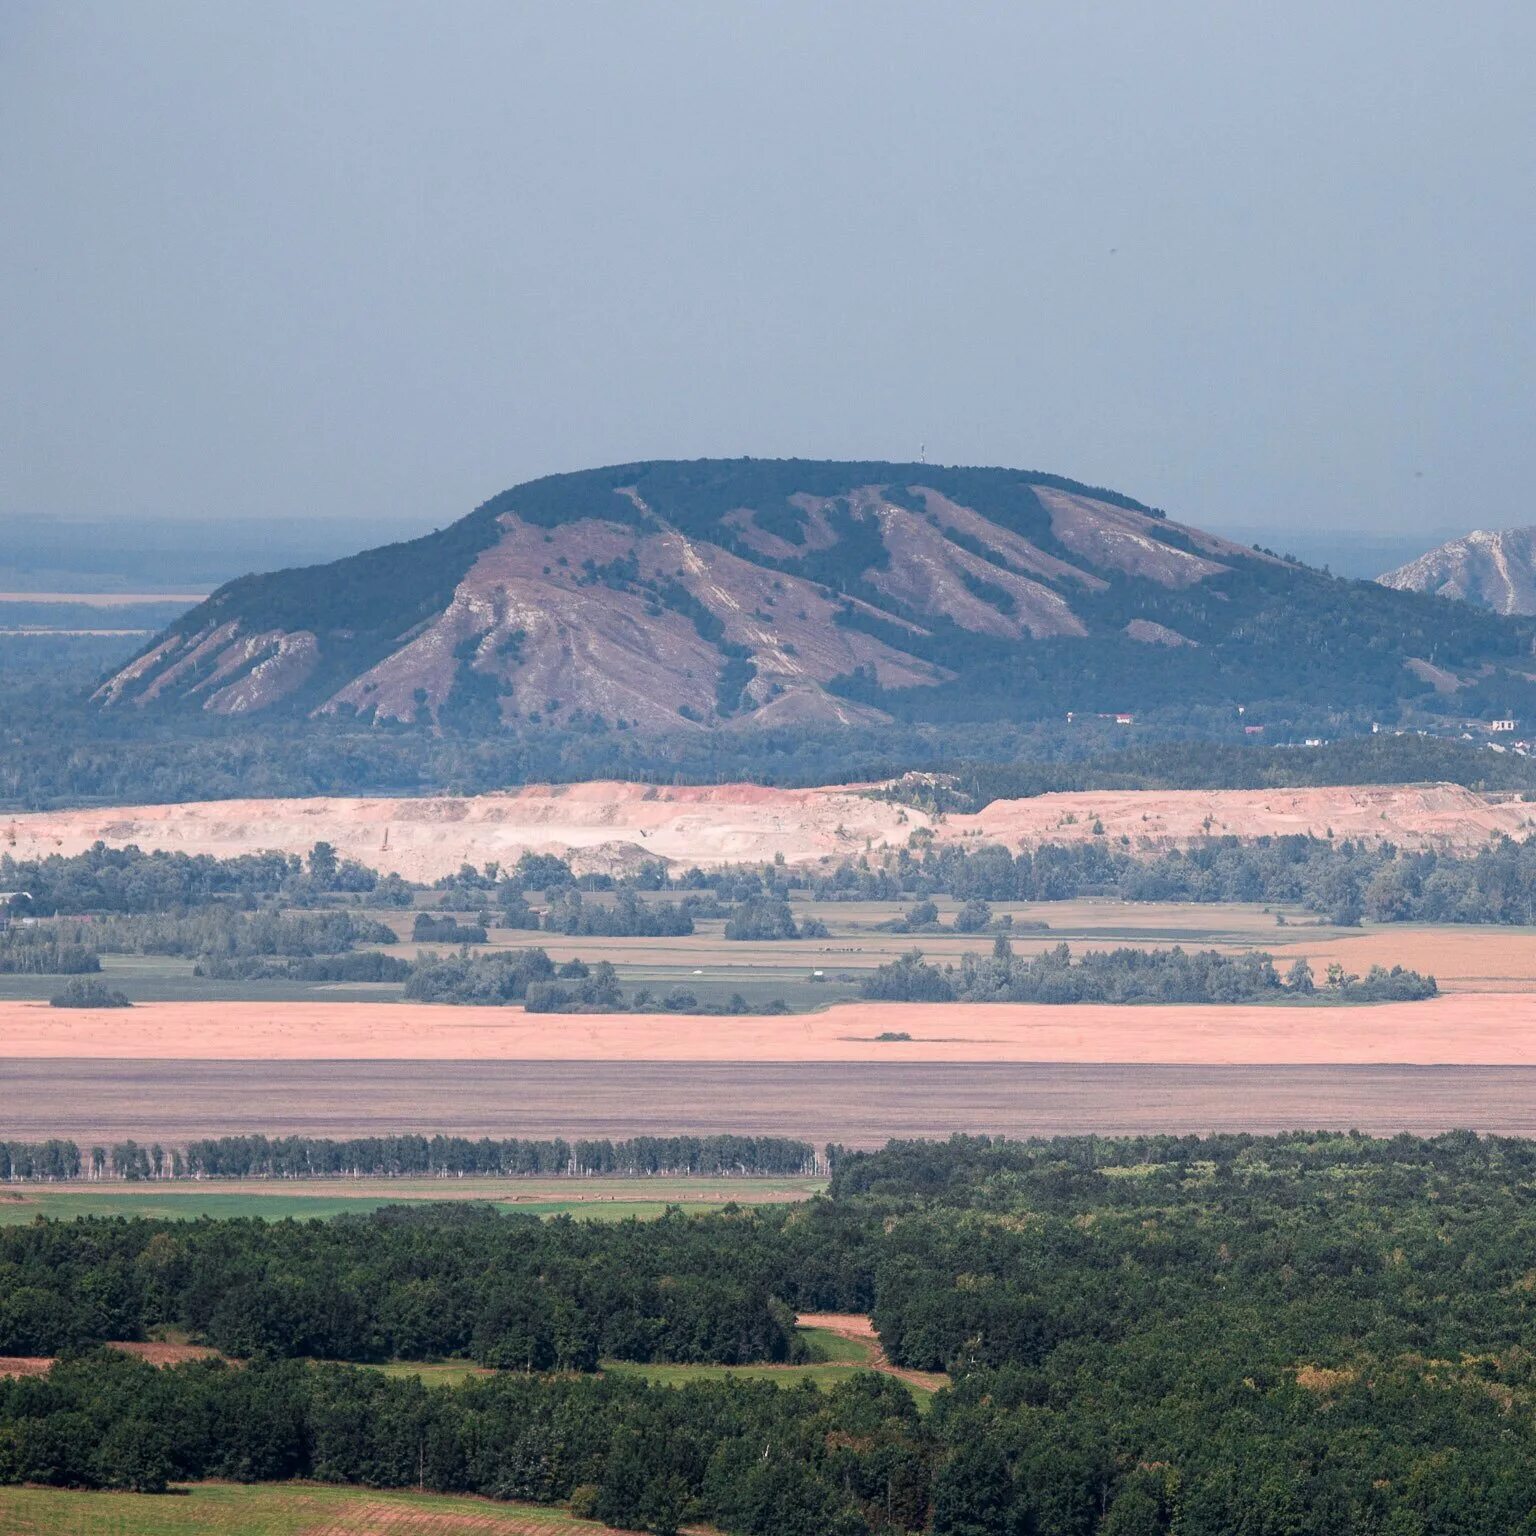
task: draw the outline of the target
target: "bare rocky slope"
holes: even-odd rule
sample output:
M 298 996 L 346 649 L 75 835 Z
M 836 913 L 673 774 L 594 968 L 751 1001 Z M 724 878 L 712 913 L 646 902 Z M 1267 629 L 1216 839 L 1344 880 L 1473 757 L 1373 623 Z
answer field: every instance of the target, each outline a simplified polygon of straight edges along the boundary
M 177 621 L 96 691 L 97 704 L 120 714 L 280 715 L 483 732 L 538 729 L 660 732 L 1014 718 L 1302 699 L 1307 707 L 1378 708 L 1434 693 L 1411 660 L 1428 657 L 1449 674 L 1484 677 L 1529 660 L 1531 632 L 1467 608 L 1338 579 L 1178 523 L 1128 497 L 1033 472 L 904 464 L 710 460 L 635 464 L 552 477 L 507 491 L 440 533 L 324 565 L 237 579 Z
M 1507 615 L 1536 615 L 1536 526 L 1494 531 L 1476 530 L 1462 538 L 1453 540 L 1378 578 L 1383 586 L 1461 600 Z
M 904 845 L 921 829 L 940 842 L 997 843 L 1013 848 L 1090 840 L 1137 851 L 1192 845 L 1212 836 L 1314 835 L 1468 852 L 1503 834 L 1520 838 L 1536 832 L 1536 807 L 1511 795 L 1485 795 L 1451 784 L 1208 791 L 1082 791 L 994 801 L 974 814 L 932 815 L 853 785 L 780 790 L 756 785 L 669 786 L 595 782 L 468 797 L 237 800 L 23 814 L 0 820 L 0 852 L 21 860 L 80 853 L 95 843 L 225 857 L 270 850 L 303 855 L 318 841 L 379 870 L 427 880 L 493 861 L 510 868 L 524 852 L 566 855 L 578 872 L 622 873 L 652 859 L 680 868 L 784 859 L 796 866 Z

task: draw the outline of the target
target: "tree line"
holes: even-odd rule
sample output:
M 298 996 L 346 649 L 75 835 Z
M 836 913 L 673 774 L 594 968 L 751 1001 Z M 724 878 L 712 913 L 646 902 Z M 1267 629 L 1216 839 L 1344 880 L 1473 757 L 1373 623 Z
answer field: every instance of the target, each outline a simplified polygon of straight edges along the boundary
M 367 894 L 376 905 L 410 905 L 409 887 L 397 876 L 383 876 L 355 861 L 340 859 L 329 843 L 317 842 L 305 859 L 272 851 L 224 858 L 171 851 L 146 852 L 134 845 L 113 848 L 99 841 L 81 854 L 17 860 L 11 853 L 0 854 L 0 889 L 28 894 L 16 907 L 26 915 L 175 912 L 216 903 L 247 905 L 278 897 L 287 906 L 306 906 L 336 893 Z
M 291 1179 L 378 1177 L 550 1177 L 695 1175 L 700 1176 L 802 1176 L 816 1171 L 816 1153 L 811 1144 L 785 1137 L 719 1134 L 709 1136 L 543 1139 L 403 1135 L 339 1139 L 299 1136 L 244 1135 L 194 1139 L 183 1147 L 143 1146 L 132 1140 L 91 1148 L 88 1161 L 74 1140 L 0 1141 L 0 1180 L 75 1180 L 83 1177 Z
M 387 925 L 344 910 L 280 912 L 272 909 L 251 912 L 214 903 L 191 912 L 116 914 L 88 920 L 42 919 L 0 930 L 0 974 L 58 974 L 82 976 L 101 971 L 101 954 L 198 956 L 194 974 L 211 979 L 290 979 L 316 981 L 402 981 L 412 973 L 410 963 L 375 951 L 355 952 L 358 945 L 394 945 L 397 936 Z
M 887 1002 L 1134 1003 L 1228 1004 L 1255 1001 L 1379 1002 L 1424 1000 L 1439 994 L 1435 979 L 1401 967 L 1372 966 L 1364 978 L 1347 974 L 1339 964 L 1331 966 L 1321 989 L 1306 959 L 1297 959 L 1282 979 L 1270 954 L 1257 952 L 1229 955 L 1211 950 L 1190 953 L 1178 946 L 1163 950 L 1122 949 L 1086 952 L 1075 963 L 1068 945 L 1060 944 L 1031 959 L 1015 955 L 1008 939 L 999 935 L 990 955 L 964 954 L 959 965 L 927 963 L 915 949 L 865 975 L 859 986 L 862 998 Z
M 101 971 L 97 950 L 67 938 L 56 931 L 39 927 L 14 927 L 0 931 L 0 975 L 81 975 Z
M 736 1015 L 753 1013 L 778 1014 L 790 1011 L 782 999 L 750 1003 L 738 992 L 719 1004 L 703 1002 L 684 986 L 674 986 L 658 997 L 644 986 L 627 995 L 620 986 L 617 969 L 610 961 L 590 963 L 575 958 L 556 964 L 541 947 L 477 954 L 467 949 L 418 961 L 405 985 L 405 997 L 415 1001 L 477 1006 L 502 1006 L 520 1001 L 528 1013 L 646 1012 L 658 1009 L 674 1013 Z
M 50 925 L 14 930 L 20 933 L 54 931 L 60 939 L 87 946 L 97 953 L 240 958 L 277 956 L 306 957 L 337 954 L 362 945 L 395 945 L 398 937 L 388 925 L 346 910 L 248 911 L 210 904 L 189 913 L 113 915 L 78 923 L 56 918 Z
M 961 900 L 1051 902 L 1101 895 L 1128 901 L 1295 904 L 1347 927 L 1361 921 L 1530 924 L 1536 921 L 1536 835 L 1519 841 L 1504 837 L 1470 855 L 1295 835 L 1245 840 L 1233 835 L 1212 835 L 1187 848 L 1148 853 L 1119 846 L 1102 837 L 1071 843 L 1049 843 L 1014 853 L 1001 846 L 941 843 L 848 862 L 810 882 L 810 893 L 818 900 L 896 900 L 945 894 Z

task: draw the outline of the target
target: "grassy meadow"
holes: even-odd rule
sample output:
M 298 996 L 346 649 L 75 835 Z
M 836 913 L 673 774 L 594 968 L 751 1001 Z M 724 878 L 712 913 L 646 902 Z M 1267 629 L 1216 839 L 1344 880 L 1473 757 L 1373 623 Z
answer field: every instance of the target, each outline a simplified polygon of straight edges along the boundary
M 770 1382 L 782 1388 L 809 1383 L 825 1390 L 877 1366 L 877 1356 L 874 1344 L 820 1327 L 801 1327 L 797 1331 L 809 1347 L 813 1362 L 802 1365 L 748 1365 L 738 1366 L 647 1364 L 610 1360 L 602 1363 L 604 1372 L 639 1376 L 656 1385 L 683 1386 L 692 1382 L 730 1378 Z M 928 1406 L 935 1388 L 920 1381 L 899 1377 L 921 1409 Z
M 702 1381 L 731 1379 L 768 1382 L 782 1388 L 809 1384 L 826 1390 L 867 1370 L 879 1368 L 874 1344 L 820 1327 L 800 1327 L 797 1332 L 810 1348 L 811 1362 L 799 1365 L 753 1364 L 734 1366 L 703 1364 L 649 1364 L 609 1359 L 601 1363 L 603 1373 L 639 1377 L 657 1386 L 678 1387 Z M 456 1386 L 469 1379 L 495 1374 L 466 1360 L 428 1362 L 398 1361 L 375 1367 L 391 1377 L 415 1377 L 430 1386 Z M 920 1407 L 926 1407 L 935 1389 L 922 1381 L 903 1380 Z
M 651 1219 L 676 1206 L 686 1211 L 708 1211 L 733 1201 L 744 1204 L 785 1203 L 807 1198 L 826 1186 L 824 1180 L 810 1178 L 655 1178 L 526 1179 L 242 1181 L 150 1184 L 113 1181 L 96 1184 L 35 1184 L 0 1186 L 0 1225 L 24 1224 L 40 1217 L 62 1221 L 84 1216 L 128 1216 L 190 1220 L 202 1218 L 323 1219 L 342 1214 L 361 1215 L 385 1205 L 414 1200 L 486 1200 L 503 1210 L 542 1216 L 568 1215 L 583 1220 Z

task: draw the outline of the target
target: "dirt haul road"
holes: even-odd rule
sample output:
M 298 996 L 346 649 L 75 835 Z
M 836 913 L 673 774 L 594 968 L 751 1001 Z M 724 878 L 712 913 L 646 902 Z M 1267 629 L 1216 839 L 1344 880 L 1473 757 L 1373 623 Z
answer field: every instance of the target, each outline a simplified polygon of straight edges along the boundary
M 63 1010 L 38 1002 L 0 1001 L 0 1099 L 4 1095 L 5 1061 L 24 1058 L 231 1061 L 446 1061 L 776 1063 L 1035 1063 L 1536 1065 L 1536 996 L 1463 992 L 1420 1002 L 1356 1006 L 1179 1006 L 851 1003 L 810 1015 L 730 1018 L 669 1015 L 526 1015 L 521 1009 L 402 1004 L 208 1002 L 142 1003 L 129 1010 Z M 907 1033 L 911 1040 L 879 1040 L 881 1033 Z
M 415 879 L 435 879 L 467 863 L 511 865 L 524 852 L 567 854 L 579 871 L 622 871 L 648 859 L 699 866 L 782 857 L 796 864 L 906 845 L 914 832 L 926 828 L 937 841 L 994 842 L 1014 848 L 1101 838 L 1109 845 L 1144 850 L 1190 844 L 1211 836 L 1307 834 L 1464 851 L 1479 849 L 1500 833 L 1521 838 L 1536 830 L 1536 806 L 1443 784 L 1252 791 L 1154 791 L 1076 792 L 994 802 L 976 814 L 938 817 L 868 794 L 866 785 L 787 790 L 748 785 L 668 787 L 597 781 L 567 786 L 531 786 L 503 794 L 399 799 L 326 798 L 223 801 L 21 814 L 0 820 L 0 850 L 18 859 L 79 853 L 96 842 L 225 857 L 268 850 L 302 854 L 323 839 L 364 864 Z

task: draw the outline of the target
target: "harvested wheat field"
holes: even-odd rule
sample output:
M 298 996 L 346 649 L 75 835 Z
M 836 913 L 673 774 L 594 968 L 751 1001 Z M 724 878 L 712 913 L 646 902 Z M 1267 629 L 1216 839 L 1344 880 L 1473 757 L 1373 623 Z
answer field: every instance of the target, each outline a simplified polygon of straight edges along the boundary
M 530 786 L 501 794 L 468 797 L 239 800 L 20 814 L 0 822 L 0 849 L 20 859 L 81 852 L 96 842 L 228 857 L 263 850 L 304 853 L 319 839 L 372 867 L 427 881 L 455 871 L 462 863 L 513 862 L 526 851 L 569 855 L 579 870 L 620 871 L 648 859 L 705 866 L 783 857 L 797 864 L 905 845 L 914 830 L 929 829 L 938 840 L 996 841 L 1012 847 L 1104 837 L 1142 849 L 1180 845 L 1227 833 L 1248 837 L 1300 833 L 1469 851 L 1502 833 L 1521 838 L 1536 830 L 1536 808 L 1509 795 L 1487 796 L 1448 784 L 1319 788 L 1295 790 L 1073 792 L 994 802 L 976 814 L 938 817 L 873 796 L 860 784 L 788 791 L 745 784 L 718 786 L 653 786 L 609 781 L 560 786 Z
M 105 1347 L 132 1356 L 158 1368 L 166 1367 L 204 1359 L 227 1359 L 219 1351 L 209 1347 L 157 1341 L 141 1342 L 109 1341 Z M 44 1376 L 54 1363 L 53 1357 L 30 1357 L 0 1356 L 0 1378 Z
M 526 1014 L 519 1008 L 479 1008 L 421 1004 L 208 1002 L 144 1002 L 129 1010 L 60 1010 L 36 1001 L 0 1001 L 0 1057 L 290 1061 L 325 1060 L 707 1062 L 858 1062 L 1305 1063 L 1536 1064 L 1536 996 L 1460 992 L 1418 1002 L 1349 1006 L 1221 1005 L 1181 1006 L 847 1003 L 807 1015 L 730 1017 L 656 1014 Z M 907 1033 L 909 1040 L 879 1040 L 882 1033 Z
M 11 1378 L 40 1377 L 46 1374 L 53 1364 L 53 1358 L 46 1357 L 0 1356 L 0 1379 Z
M 1290 940 L 1284 948 L 1274 947 L 1281 967 L 1297 955 L 1304 955 L 1320 978 L 1328 964 L 1337 960 L 1350 972 L 1363 975 L 1372 964 L 1406 966 L 1435 976 L 1443 992 L 1536 993 L 1536 932 L 1530 929 L 1451 927 L 1425 927 L 1394 925 L 1359 935 L 1337 936 L 1314 942 L 1305 938 Z
M 558 1507 L 498 1502 L 479 1498 L 303 1484 L 240 1485 L 207 1483 L 179 1487 L 174 1496 L 36 1488 L 0 1488 L 0 1530 L 7 1536 L 75 1536 L 111 1532 L 115 1536 L 578 1536 L 601 1536 L 615 1528 L 573 1517 Z
M 111 1342 L 108 1347 L 160 1368 L 199 1360 L 224 1358 L 219 1351 L 210 1347 L 183 1343 L 155 1340 L 143 1342 Z

